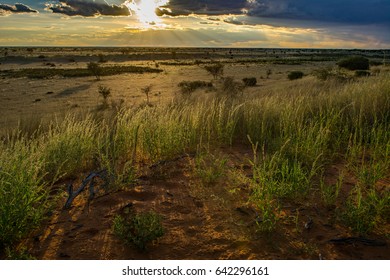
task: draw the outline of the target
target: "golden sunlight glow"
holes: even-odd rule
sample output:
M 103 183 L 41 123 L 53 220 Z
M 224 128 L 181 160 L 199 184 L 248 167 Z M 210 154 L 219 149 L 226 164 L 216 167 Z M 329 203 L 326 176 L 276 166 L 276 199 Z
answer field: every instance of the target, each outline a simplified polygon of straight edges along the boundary
M 170 0 L 128 0 L 124 3 L 131 12 L 135 12 L 141 22 L 145 24 L 156 26 L 160 26 L 161 24 L 161 19 L 156 15 L 155 11 L 157 8 L 167 4 Z

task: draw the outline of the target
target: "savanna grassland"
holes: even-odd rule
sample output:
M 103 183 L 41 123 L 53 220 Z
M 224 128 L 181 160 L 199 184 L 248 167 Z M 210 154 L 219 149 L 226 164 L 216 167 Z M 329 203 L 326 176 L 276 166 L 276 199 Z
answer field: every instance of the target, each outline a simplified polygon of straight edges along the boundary
M 389 259 L 390 213 L 390 71 L 384 51 L 342 50 L 237 49 L 58 48 L 2 48 L 0 62 L 0 257 L 11 259 L 25 258 L 48 259 Z

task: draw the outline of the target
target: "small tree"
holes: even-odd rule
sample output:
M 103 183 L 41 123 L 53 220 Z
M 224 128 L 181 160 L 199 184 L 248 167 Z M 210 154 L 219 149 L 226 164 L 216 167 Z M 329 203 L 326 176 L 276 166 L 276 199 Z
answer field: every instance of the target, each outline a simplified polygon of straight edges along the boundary
M 99 93 L 103 98 L 103 106 L 104 108 L 108 107 L 108 101 L 107 103 L 108 98 L 111 94 L 111 89 L 107 87 L 101 85 L 100 84 L 98 89 Z
M 100 80 L 100 76 L 102 72 L 102 68 L 100 67 L 98 63 L 93 62 L 89 62 L 91 63 L 88 63 L 87 67 L 90 72 L 95 76 L 97 80 Z
M 149 100 L 149 96 L 151 92 L 152 88 L 152 85 L 149 85 L 143 88 L 141 88 L 142 93 L 144 93 L 145 94 L 147 99 L 147 103 L 148 105 L 150 104 Z
M 224 65 L 218 62 L 218 63 L 211 65 L 207 65 L 204 67 L 206 71 L 210 73 L 213 77 L 215 79 L 216 79 L 223 76 Z

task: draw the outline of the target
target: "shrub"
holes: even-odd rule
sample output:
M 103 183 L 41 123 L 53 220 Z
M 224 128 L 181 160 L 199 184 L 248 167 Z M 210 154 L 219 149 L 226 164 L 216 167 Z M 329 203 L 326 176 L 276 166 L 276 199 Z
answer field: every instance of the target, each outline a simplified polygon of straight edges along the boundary
M 98 56 L 99 58 L 98 62 L 99 60 L 99 63 L 106 63 L 107 61 L 107 60 L 103 54 L 99 54 Z
M 89 63 L 88 63 L 87 67 L 90 72 L 96 77 L 96 80 L 100 80 L 100 76 L 102 73 L 102 68 L 95 62 L 91 62 Z
M 300 71 L 293 71 L 288 74 L 288 79 L 291 80 L 301 79 L 304 75 L 304 73 Z
M 358 77 L 367 77 L 371 75 L 369 71 L 363 70 L 356 70 L 355 72 L 355 76 Z
M 255 77 L 251 77 L 249 78 L 245 78 L 242 80 L 245 86 L 251 87 L 256 86 L 257 82 L 257 79 Z
M 272 74 L 272 70 L 271 69 L 267 69 L 266 74 L 266 78 L 269 79 L 269 76 Z
M 342 215 L 343 221 L 355 232 L 362 235 L 372 232 L 377 225 L 382 223 L 386 221 L 386 217 L 388 217 L 390 196 L 388 194 L 384 195 L 381 195 L 374 190 L 374 189 L 364 192 L 360 186 L 355 186 L 351 193 L 346 201 L 346 208 Z
M 337 69 L 327 68 L 322 68 L 314 70 L 312 74 L 320 80 L 325 81 L 330 79 L 334 79 L 340 81 L 345 81 L 349 79 L 349 77 L 344 74 L 346 73 L 343 73 Z
M 346 58 L 341 60 L 337 62 L 337 65 L 342 68 L 344 68 L 350 70 L 369 70 L 369 61 L 367 58 L 360 56 L 351 56 L 353 57 Z
M 200 88 L 210 88 L 214 85 L 210 82 L 201 81 L 197 80 L 199 81 L 183 81 L 178 84 L 179 88 L 180 86 L 181 93 L 185 95 L 189 95 L 196 90 Z
M 204 67 L 206 71 L 210 73 L 213 77 L 215 79 L 222 76 L 223 74 L 224 65 L 218 62 L 218 63 L 212 65 L 208 65 Z
M 221 88 L 222 93 L 229 96 L 237 96 L 237 95 L 242 93 L 243 91 L 243 85 L 240 83 L 236 81 L 235 81 L 233 77 L 225 77 L 224 79 L 223 77 Z
M 99 86 L 98 90 L 100 95 L 102 96 L 104 101 L 103 102 L 103 106 L 106 107 L 107 107 L 108 103 L 107 102 L 108 97 L 111 95 L 111 89 L 108 87 L 104 87 L 106 86 L 99 85 Z
M 135 214 L 131 212 L 126 215 L 125 217 L 118 215 L 114 218 L 113 228 L 114 232 L 117 236 L 125 241 L 125 243 L 135 245 L 139 250 L 145 251 L 148 243 L 157 239 L 162 236 L 163 236 L 164 232 L 163 227 L 161 223 L 161 216 L 152 211 L 148 212 Z
M 151 85 L 149 85 L 143 88 L 141 88 L 142 94 L 143 92 L 146 96 L 147 100 L 147 104 L 150 104 L 149 100 L 150 102 L 150 100 L 149 96 L 151 92 L 153 86 Z

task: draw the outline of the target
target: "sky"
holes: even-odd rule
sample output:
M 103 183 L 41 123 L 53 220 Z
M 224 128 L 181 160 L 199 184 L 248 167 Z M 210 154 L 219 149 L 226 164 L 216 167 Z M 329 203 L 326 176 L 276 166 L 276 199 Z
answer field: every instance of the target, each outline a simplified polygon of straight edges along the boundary
M 30 0 L 0 0 L 0 46 L 135 46 L 180 47 L 277 48 L 339 48 L 390 49 L 390 0 L 207 0 L 62 0 L 58 1 Z

